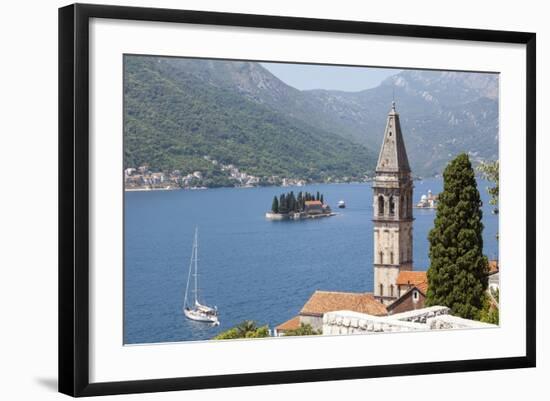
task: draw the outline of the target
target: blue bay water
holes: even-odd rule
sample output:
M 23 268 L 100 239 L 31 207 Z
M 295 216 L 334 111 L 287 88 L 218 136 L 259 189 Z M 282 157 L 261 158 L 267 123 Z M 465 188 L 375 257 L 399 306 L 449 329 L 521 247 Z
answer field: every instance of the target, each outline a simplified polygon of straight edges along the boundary
M 373 291 L 372 195 L 371 184 L 321 184 L 295 188 L 226 188 L 190 191 L 152 191 L 125 192 L 124 344 L 206 340 L 248 318 L 272 328 L 296 315 L 315 290 L 369 292 Z M 275 222 L 264 219 L 265 212 L 270 208 L 273 196 L 290 190 L 315 192 L 319 190 L 338 216 L 313 220 Z M 218 305 L 221 324 L 216 327 L 187 320 L 182 313 L 182 307 L 195 226 L 199 226 L 199 283 L 201 299 L 209 305 Z M 433 224 L 436 211 L 414 209 L 414 270 L 426 270 L 429 265 L 427 235 Z M 498 216 L 492 214 L 485 189 L 489 184 L 480 180 L 478 184 L 484 204 L 484 253 L 491 258 L 498 257 Z M 430 189 L 436 194 L 442 190 L 442 180 L 430 179 L 415 182 L 414 197 L 415 202 Z M 347 209 L 336 209 L 339 199 L 346 200 Z

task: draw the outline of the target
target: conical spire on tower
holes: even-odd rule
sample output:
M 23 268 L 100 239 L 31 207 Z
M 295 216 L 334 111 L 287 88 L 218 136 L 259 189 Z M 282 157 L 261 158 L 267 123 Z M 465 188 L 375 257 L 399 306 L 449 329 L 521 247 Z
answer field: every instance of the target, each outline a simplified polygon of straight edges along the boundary
M 376 169 L 376 173 L 410 173 L 410 168 L 403 138 L 399 119 L 399 115 L 396 111 L 395 106 L 395 101 L 393 101 L 391 110 L 388 114 L 386 127 Z
M 387 116 L 387 121 L 373 184 L 373 194 L 374 282 L 374 297 L 388 306 L 399 297 L 397 281 L 400 272 L 413 270 L 413 183 L 400 124 L 399 115 L 396 111 L 395 102 L 392 102 L 392 107 Z

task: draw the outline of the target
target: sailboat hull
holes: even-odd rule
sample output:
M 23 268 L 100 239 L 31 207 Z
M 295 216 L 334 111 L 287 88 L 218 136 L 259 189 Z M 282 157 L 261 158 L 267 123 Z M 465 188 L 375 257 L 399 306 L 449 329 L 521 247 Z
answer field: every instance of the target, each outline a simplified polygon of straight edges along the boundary
M 219 321 L 217 316 L 215 315 L 204 313 L 195 309 L 192 309 L 184 308 L 183 311 L 186 317 L 191 320 L 202 322 L 215 324 L 219 324 Z

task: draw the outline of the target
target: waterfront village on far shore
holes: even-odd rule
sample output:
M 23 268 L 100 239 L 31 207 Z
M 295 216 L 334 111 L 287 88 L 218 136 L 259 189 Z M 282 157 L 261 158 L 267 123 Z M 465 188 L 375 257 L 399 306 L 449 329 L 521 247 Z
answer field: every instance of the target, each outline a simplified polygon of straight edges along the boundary
M 176 169 L 169 172 L 161 171 L 156 171 L 146 164 L 138 167 L 129 167 L 124 170 L 124 186 L 126 191 L 173 190 L 184 189 L 188 190 L 221 187 L 249 188 L 263 186 L 301 187 L 307 184 L 319 183 L 302 178 L 283 177 L 275 175 L 263 177 L 256 176 L 243 172 L 237 167 L 232 164 L 224 164 L 208 156 L 203 156 L 204 161 L 209 162 L 214 170 L 218 173 L 215 178 L 211 177 L 208 171 L 197 170 L 186 173 Z M 366 175 L 358 179 L 349 177 L 334 178 L 329 177 L 322 182 L 326 183 L 366 182 L 370 181 L 370 177 Z
M 186 173 L 176 169 L 169 172 L 158 171 L 154 171 L 147 165 L 143 165 L 136 168 L 130 166 L 124 170 L 124 186 L 127 191 L 168 190 L 187 189 L 204 189 L 216 187 L 227 187 L 248 188 L 262 186 L 303 186 L 309 183 L 306 179 L 282 177 L 274 175 L 267 177 L 261 177 L 245 173 L 239 170 L 239 168 L 231 164 L 224 164 L 207 156 L 203 156 L 204 160 L 210 162 L 215 169 L 223 176 L 211 179 L 206 171 L 194 171 Z M 327 182 L 350 182 L 345 176 L 342 180 L 330 180 Z M 369 177 L 365 175 L 364 182 L 368 181 Z

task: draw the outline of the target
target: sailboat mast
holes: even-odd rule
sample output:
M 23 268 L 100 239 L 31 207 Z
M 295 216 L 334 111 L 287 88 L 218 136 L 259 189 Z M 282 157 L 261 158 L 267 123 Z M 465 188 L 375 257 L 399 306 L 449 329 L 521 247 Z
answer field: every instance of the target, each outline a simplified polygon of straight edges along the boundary
M 196 227 L 195 234 L 195 275 L 194 273 L 195 278 L 194 282 L 195 292 L 195 304 L 197 304 L 198 300 L 198 283 L 197 283 L 198 265 L 198 227 Z
M 190 258 L 188 274 L 185 292 L 184 301 L 184 307 L 188 306 L 187 305 L 188 294 L 189 288 L 190 278 L 192 273 L 193 265 L 193 261 L 195 249 L 194 244 L 193 244 L 191 257 Z

